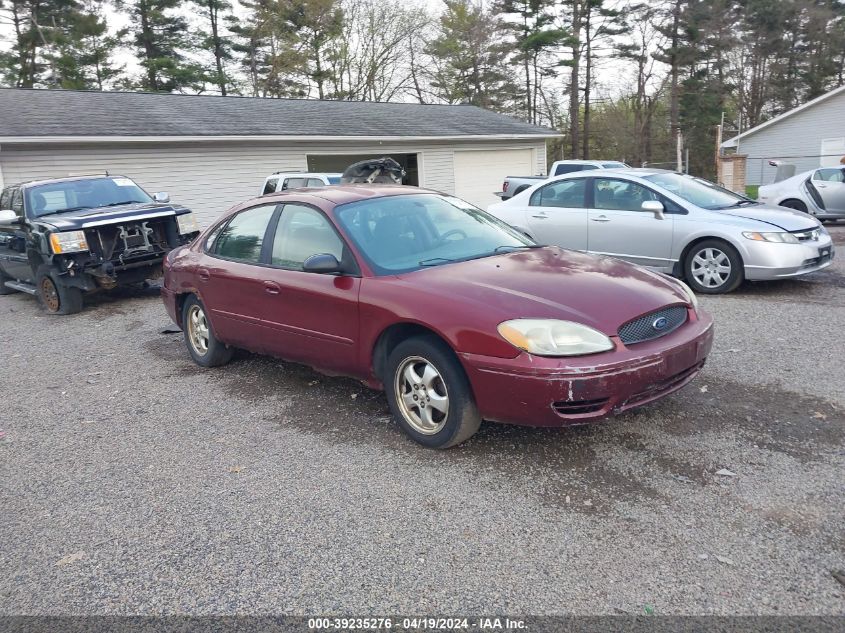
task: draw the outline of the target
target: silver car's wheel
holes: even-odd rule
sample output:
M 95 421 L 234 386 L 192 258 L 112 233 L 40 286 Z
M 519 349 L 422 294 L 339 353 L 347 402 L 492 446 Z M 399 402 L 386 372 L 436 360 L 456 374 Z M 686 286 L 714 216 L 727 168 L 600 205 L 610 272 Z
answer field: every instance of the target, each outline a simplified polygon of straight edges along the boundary
M 440 372 L 431 361 L 419 356 L 410 356 L 401 362 L 396 370 L 394 388 L 401 414 L 410 426 L 419 433 L 426 435 L 433 435 L 441 431 L 447 422 L 449 411 L 449 394 L 442 376 Z
M 712 289 L 716 289 L 724 285 L 731 276 L 732 268 L 730 260 L 726 253 L 717 248 L 709 247 L 700 250 L 693 255 L 691 270 L 692 275 L 701 286 Z

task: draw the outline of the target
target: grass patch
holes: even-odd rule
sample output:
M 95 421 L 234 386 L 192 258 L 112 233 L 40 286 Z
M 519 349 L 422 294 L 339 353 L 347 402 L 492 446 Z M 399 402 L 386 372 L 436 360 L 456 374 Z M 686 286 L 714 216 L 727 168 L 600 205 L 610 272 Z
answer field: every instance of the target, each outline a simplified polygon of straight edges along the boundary
M 748 185 L 745 189 L 746 195 L 750 198 L 757 200 L 758 196 L 759 185 Z

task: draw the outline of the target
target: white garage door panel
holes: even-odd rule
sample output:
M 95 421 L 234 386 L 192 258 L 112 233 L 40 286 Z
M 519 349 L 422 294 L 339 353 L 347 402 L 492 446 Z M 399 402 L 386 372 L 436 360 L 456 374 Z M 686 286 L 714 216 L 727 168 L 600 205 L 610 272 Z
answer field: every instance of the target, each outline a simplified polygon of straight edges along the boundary
M 454 151 L 455 195 L 484 209 L 491 204 L 500 201 L 495 192 L 501 191 L 502 183 L 507 176 L 526 176 L 534 174 L 532 149 L 511 149 L 505 150 L 470 151 Z

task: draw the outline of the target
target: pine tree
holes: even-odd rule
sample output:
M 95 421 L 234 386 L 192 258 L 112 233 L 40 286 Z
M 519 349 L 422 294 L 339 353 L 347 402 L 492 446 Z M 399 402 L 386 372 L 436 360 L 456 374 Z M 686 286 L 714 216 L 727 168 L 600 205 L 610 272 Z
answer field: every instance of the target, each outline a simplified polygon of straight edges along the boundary
M 232 89 L 234 81 L 226 67 L 232 59 L 232 46 L 231 41 L 223 32 L 223 27 L 226 20 L 231 14 L 232 4 L 227 0 L 192 0 L 198 9 L 201 17 L 207 24 L 207 29 L 200 34 L 200 49 L 211 54 L 213 61 L 211 69 L 206 73 L 210 82 L 215 86 L 222 96 L 226 96 Z

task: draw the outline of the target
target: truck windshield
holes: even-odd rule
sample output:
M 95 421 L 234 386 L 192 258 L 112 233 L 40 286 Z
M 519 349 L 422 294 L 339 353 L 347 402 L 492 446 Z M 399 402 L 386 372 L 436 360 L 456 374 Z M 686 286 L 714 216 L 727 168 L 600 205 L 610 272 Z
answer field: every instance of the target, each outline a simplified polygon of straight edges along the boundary
M 25 188 L 25 206 L 27 213 L 33 217 L 40 217 L 45 215 L 85 209 L 113 206 L 135 203 L 152 203 L 152 198 L 131 179 L 120 177 L 102 177 L 54 182 Z

